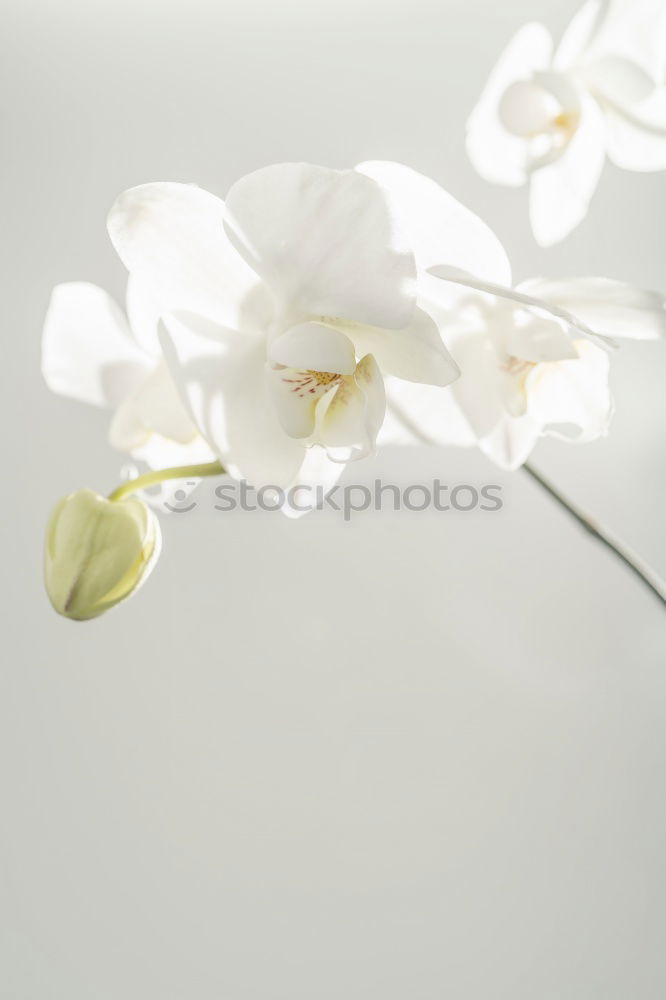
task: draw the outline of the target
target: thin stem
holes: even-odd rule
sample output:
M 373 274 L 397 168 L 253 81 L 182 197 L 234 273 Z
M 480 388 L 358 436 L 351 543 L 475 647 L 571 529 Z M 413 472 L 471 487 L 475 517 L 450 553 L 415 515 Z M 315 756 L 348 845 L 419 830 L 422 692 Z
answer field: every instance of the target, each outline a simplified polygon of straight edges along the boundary
M 666 604 L 666 584 L 656 572 L 623 541 L 610 530 L 570 500 L 556 487 L 530 464 L 526 462 L 521 468 L 570 514 L 585 530 L 603 544 L 635 574 L 662 602 Z M 421 431 L 420 427 L 406 415 L 396 403 L 392 402 L 388 405 L 393 415 L 415 439 L 426 445 L 437 444 Z
M 530 463 L 526 462 L 522 467 L 526 474 L 542 488 L 574 518 L 585 530 L 615 554 L 662 602 L 666 604 L 666 584 L 650 566 L 621 539 L 610 530 L 569 499 Z
M 107 498 L 112 501 L 117 501 L 137 491 L 151 487 L 167 480 L 176 479 L 199 478 L 224 474 L 226 470 L 218 460 L 214 462 L 171 467 L 165 469 L 151 471 L 119 485 Z

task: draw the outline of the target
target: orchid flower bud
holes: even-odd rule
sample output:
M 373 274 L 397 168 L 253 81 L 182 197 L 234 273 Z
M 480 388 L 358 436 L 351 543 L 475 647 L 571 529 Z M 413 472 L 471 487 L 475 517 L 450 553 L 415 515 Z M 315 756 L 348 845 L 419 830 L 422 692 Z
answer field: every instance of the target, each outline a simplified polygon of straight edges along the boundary
M 52 605 L 58 613 L 75 620 L 85 620 L 97 617 L 135 592 L 148 576 L 157 560 L 162 543 L 158 519 L 143 502 L 134 497 L 116 501 L 109 500 L 88 489 L 81 489 L 63 498 L 56 506 L 48 523 L 45 548 L 45 586 Z

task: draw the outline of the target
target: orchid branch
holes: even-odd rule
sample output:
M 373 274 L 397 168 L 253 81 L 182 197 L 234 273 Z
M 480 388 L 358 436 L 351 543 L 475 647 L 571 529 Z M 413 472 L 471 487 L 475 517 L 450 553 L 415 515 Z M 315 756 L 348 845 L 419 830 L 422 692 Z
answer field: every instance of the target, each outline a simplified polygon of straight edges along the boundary
M 526 462 L 522 467 L 526 474 L 536 482 L 578 522 L 585 530 L 613 552 L 615 556 L 629 568 L 662 602 L 666 604 L 666 584 L 657 573 L 620 538 L 568 498 L 533 466 Z M 418 425 L 407 416 L 395 403 L 391 402 L 390 407 L 392 413 L 414 437 L 422 443 L 430 446 L 438 444 L 424 434 Z
M 666 584 L 654 570 L 617 535 L 568 498 L 530 463 L 526 461 L 522 467 L 525 473 L 543 489 L 573 517 L 585 530 L 614 553 L 662 602 L 666 604 Z
M 169 467 L 164 469 L 151 471 L 123 483 L 107 496 L 110 501 L 118 501 L 133 493 L 146 489 L 168 480 L 177 479 L 200 478 L 224 474 L 226 470 L 218 460 L 208 463 Z

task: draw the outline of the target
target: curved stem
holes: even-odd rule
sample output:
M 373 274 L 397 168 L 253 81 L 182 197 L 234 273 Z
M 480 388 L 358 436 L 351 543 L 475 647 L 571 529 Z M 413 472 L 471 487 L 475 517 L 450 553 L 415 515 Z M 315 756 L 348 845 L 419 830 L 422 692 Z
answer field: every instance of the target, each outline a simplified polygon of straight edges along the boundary
M 666 604 L 666 584 L 653 569 L 622 540 L 610 530 L 569 499 L 527 461 L 522 467 L 526 474 L 543 489 L 558 503 L 589 533 L 614 553 L 662 602 Z
M 662 602 L 666 604 L 666 582 L 640 557 L 622 540 L 606 527 L 570 500 L 532 465 L 527 462 L 521 468 L 573 517 L 584 529 L 604 545 L 638 577 Z M 427 445 L 437 445 L 420 428 L 396 403 L 392 402 L 388 405 L 392 413 L 416 440 Z
M 107 498 L 111 501 L 117 501 L 140 490 L 145 489 L 171 479 L 199 478 L 224 474 L 226 470 L 218 460 L 214 462 L 170 467 L 165 469 L 151 471 L 119 485 Z

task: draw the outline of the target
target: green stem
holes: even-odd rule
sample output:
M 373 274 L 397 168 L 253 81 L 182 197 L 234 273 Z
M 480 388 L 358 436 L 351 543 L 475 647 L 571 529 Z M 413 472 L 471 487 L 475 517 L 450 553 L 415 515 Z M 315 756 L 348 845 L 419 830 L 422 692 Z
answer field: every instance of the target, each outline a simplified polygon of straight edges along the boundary
M 176 479 L 199 478 L 224 474 L 226 470 L 218 460 L 214 462 L 171 467 L 146 473 L 119 485 L 107 498 L 111 501 L 118 501 L 135 492 L 158 484 L 167 480 Z

